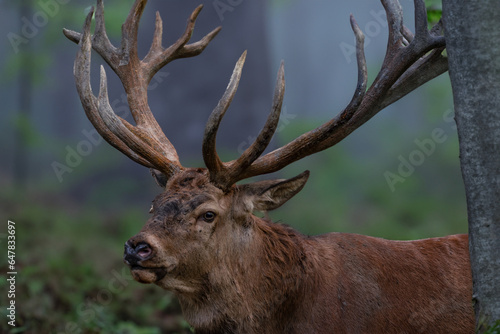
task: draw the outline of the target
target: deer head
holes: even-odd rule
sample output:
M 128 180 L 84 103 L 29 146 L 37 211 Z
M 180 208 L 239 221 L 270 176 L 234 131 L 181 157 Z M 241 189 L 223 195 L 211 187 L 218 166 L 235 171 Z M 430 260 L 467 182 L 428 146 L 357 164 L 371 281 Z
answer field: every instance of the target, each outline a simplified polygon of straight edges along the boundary
M 358 82 L 351 102 L 333 119 L 272 152 L 263 155 L 277 127 L 285 91 L 284 64 L 280 67 L 269 117 L 254 143 L 238 158 L 229 162 L 222 162 L 216 151 L 216 136 L 219 125 L 236 92 L 246 57 L 246 52 L 238 59 L 226 91 L 207 121 L 202 148 L 206 168 L 190 168 L 182 166 L 174 147 L 163 133 L 148 107 L 147 98 L 147 87 L 154 74 L 172 60 L 199 55 L 220 30 L 216 29 L 197 42 L 188 44 L 201 6 L 196 9 L 188 20 L 186 31 L 171 47 L 162 48 L 162 22 L 160 16 L 156 15 L 156 28 L 151 49 L 144 59 L 140 60 L 137 51 L 137 35 L 140 18 L 147 0 L 136 0 L 122 29 L 123 33 L 121 46 L 117 48 L 110 43 L 105 31 L 103 1 L 97 0 L 95 35 L 90 35 L 90 25 L 94 10 L 87 17 L 82 34 L 67 30 L 63 31 L 69 39 L 80 44 L 74 69 L 78 92 L 87 116 L 98 131 L 109 143 L 133 160 L 151 169 L 154 179 L 165 189 L 153 202 L 150 218 L 139 233 L 126 242 L 124 258 L 136 280 L 145 283 L 154 283 L 185 296 L 198 295 L 207 289 L 207 280 L 211 280 L 214 272 L 218 272 L 220 281 L 228 267 L 251 268 L 239 260 L 245 252 L 257 251 L 262 245 L 263 224 L 271 224 L 255 216 L 253 211 L 268 211 L 278 208 L 303 188 L 309 175 L 307 171 L 289 180 L 270 180 L 241 185 L 236 182 L 252 177 L 278 171 L 293 162 L 314 153 L 327 149 L 343 139 L 385 107 L 431 79 L 447 70 L 447 61 L 441 55 L 445 45 L 439 24 L 428 31 L 424 0 L 415 0 L 416 35 L 403 25 L 401 8 L 397 0 L 381 0 L 388 18 L 389 38 L 386 55 L 380 71 L 371 86 L 367 89 L 367 71 L 363 48 L 364 36 L 353 17 L 350 22 L 356 38 L 358 71 Z M 98 52 L 120 78 L 126 91 L 131 112 L 136 124 L 132 125 L 114 113 L 108 101 L 106 73 L 102 66 L 99 97 L 93 95 L 90 85 L 90 61 L 92 48 Z

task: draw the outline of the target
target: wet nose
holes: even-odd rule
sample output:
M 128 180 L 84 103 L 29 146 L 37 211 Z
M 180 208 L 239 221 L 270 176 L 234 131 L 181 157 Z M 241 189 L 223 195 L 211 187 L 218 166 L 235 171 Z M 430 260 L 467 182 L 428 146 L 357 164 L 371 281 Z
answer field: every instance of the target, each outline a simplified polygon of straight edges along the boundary
M 124 262 L 131 266 L 137 265 L 139 261 L 147 260 L 152 254 L 152 250 L 150 245 L 144 242 L 141 242 L 135 245 L 127 241 L 124 248 Z

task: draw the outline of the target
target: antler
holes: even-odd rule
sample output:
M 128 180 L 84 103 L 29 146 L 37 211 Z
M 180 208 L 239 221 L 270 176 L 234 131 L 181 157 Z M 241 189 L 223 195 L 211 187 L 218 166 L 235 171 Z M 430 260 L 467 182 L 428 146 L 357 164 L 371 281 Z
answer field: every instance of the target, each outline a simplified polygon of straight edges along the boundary
M 218 156 L 216 150 L 216 134 L 221 121 L 231 102 L 236 92 L 245 60 L 246 56 L 246 50 L 238 61 L 233 72 L 231 79 L 226 91 L 211 115 L 206 125 L 203 146 L 203 155 L 205 163 L 210 172 L 211 181 L 220 187 L 225 188 L 233 184 L 240 179 L 240 175 L 262 154 L 270 142 L 278 124 L 283 100 L 285 87 L 284 74 L 284 63 L 281 64 L 274 94 L 272 109 L 264 127 L 254 142 L 238 159 L 228 163 L 223 163 Z
M 276 86 L 272 111 L 263 129 L 254 143 L 236 160 L 224 163 L 218 157 L 215 146 L 216 133 L 222 118 L 229 106 L 237 88 L 245 58 L 245 53 L 237 63 L 227 89 L 224 95 L 210 117 L 206 127 L 203 145 L 203 156 L 213 183 L 223 189 L 227 189 L 237 181 L 254 176 L 277 171 L 297 160 L 335 145 L 383 109 L 423 84 L 446 71 L 448 67 L 446 58 L 441 55 L 445 47 L 445 40 L 441 33 L 442 29 L 440 22 L 429 31 L 427 27 L 427 15 L 424 0 L 415 0 L 415 35 L 403 25 L 403 16 L 401 7 L 398 0 L 381 0 L 386 12 L 389 30 L 389 36 L 386 54 L 380 71 L 371 86 L 367 89 L 367 70 L 364 52 L 364 35 L 351 14 L 350 22 L 356 38 L 358 81 L 352 100 L 343 111 L 330 121 L 300 136 L 291 142 L 263 156 L 259 157 L 268 145 L 277 125 L 284 94 L 284 72 L 282 63 L 278 76 L 278 82 Z
M 191 37 L 197 17 L 203 6 L 197 7 L 191 15 L 184 33 L 175 43 L 166 49 L 162 47 L 162 38 L 163 30 L 161 17 L 157 11 L 153 42 L 147 55 L 143 60 L 139 60 L 137 48 L 138 26 L 147 0 L 136 0 L 122 28 L 122 41 L 119 49 L 112 45 L 107 35 L 105 27 L 103 0 L 97 0 L 95 36 L 90 37 L 90 25 L 94 11 L 93 7 L 85 20 L 83 34 L 64 29 L 65 36 L 80 46 L 74 65 L 74 73 L 78 92 L 87 116 L 96 129 L 110 144 L 135 161 L 145 166 L 159 170 L 168 177 L 182 169 L 176 150 L 165 135 L 156 121 L 148 105 L 147 88 L 154 75 L 166 64 L 176 59 L 199 55 L 220 30 L 220 27 L 213 30 L 198 42 L 187 44 Z M 97 51 L 119 77 L 126 92 L 129 106 L 137 126 L 134 126 L 114 113 L 109 103 L 105 70 L 101 65 L 101 82 L 98 99 L 93 95 L 90 83 L 91 48 Z

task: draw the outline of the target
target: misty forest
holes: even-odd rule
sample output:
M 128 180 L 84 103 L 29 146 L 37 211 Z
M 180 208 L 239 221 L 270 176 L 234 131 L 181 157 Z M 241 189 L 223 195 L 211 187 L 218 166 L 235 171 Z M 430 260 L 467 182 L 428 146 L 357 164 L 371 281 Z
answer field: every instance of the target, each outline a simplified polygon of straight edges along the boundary
M 7 311 L 2 307 L 1 333 L 192 333 L 175 297 L 155 286 L 135 283 L 123 261 L 123 244 L 144 225 L 153 198 L 161 192 L 147 168 L 136 164 L 105 142 L 86 117 L 74 85 L 73 65 L 78 46 L 64 38 L 62 28 L 81 31 L 85 17 L 96 0 L 10 0 L 0 2 L 0 30 L 2 34 L 0 50 L 0 136 L 2 157 L 0 161 L 0 208 L 1 216 L 0 245 L 7 239 L 7 221 L 16 222 L 16 330 L 5 322 Z M 281 119 L 268 152 L 334 117 L 349 103 L 357 81 L 355 40 L 348 19 L 352 12 L 364 34 L 369 84 L 381 67 L 387 43 L 387 21 L 381 2 L 364 0 L 354 1 L 257 0 L 166 1 L 150 0 L 144 12 L 139 32 L 139 54 L 142 58 L 150 47 L 156 10 L 160 12 L 164 21 L 164 45 L 170 45 L 183 33 L 188 16 L 201 3 L 205 4 L 193 33 L 194 42 L 220 25 L 223 29 L 200 56 L 171 62 L 154 77 L 148 89 L 149 106 L 185 165 L 204 167 L 201 150 L 205 122 L 227 86 L 234 64 L 246 49 L 248 54 L 238 92 L 221 126 L 217 142 L 219 155 L 226 161 L 236 158 L 254 141 L 270 111 L 276 74 L 283 59 L 285 66 L 286 89 Z M 311 173 L 308 184 L 293 200 L 269 214 L 273 220 L 287 224 L 309 236 L 330 232 L 348 232 L 398 240 L 420 239 L 467 232 L 467 205 L 459 158 L 459 147 L 449 74 L 444 73 L 385 109 L 333 148 L 304 159 L 272 175 L 273 178 L 290 178 L 308 169 Z M 119 44 L 121 33 L 120 28 L 134 1 L 105 0 L 106 27 L 112 43 Z M 133 123 L 122 84 L 107 67 L 110 104 L 118 115 Z M 92 62 L 92 87 L 97 95 L 101 59 L 94 51 Z M 413 2 L 402 1 L 405 24 L 413 30 Z M 430 23 L 441 16 L 439 6 L 429 1 L 428 18 Z M 8 272 L 8 259 L 2 246 L 1 273 Z M 3 302 L 8 283 L 2 279 L 0 285 Z

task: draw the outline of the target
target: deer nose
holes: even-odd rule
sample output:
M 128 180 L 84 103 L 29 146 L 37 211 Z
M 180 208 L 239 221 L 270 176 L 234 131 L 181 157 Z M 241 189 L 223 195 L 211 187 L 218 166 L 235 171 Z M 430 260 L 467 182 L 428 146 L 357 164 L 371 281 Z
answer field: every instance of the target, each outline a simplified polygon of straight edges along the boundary
M 152 250 L 149 244 L 145 243 L 146 242 L 141 242 L 135 245 L 127 241 L 124 248 L 124 262 L 131 266 L 137 265 L 139 261 L 147 260 L 152 254 Z

